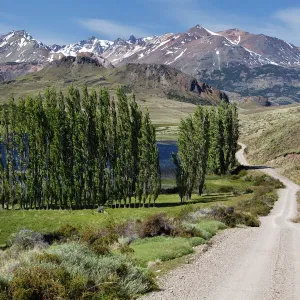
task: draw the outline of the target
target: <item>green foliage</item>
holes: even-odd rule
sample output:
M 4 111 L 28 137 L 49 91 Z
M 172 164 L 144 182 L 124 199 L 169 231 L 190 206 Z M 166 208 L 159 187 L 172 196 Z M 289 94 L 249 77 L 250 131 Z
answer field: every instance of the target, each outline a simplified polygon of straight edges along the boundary
M 55 246 L 49 249 L 47 252 L 58 255 L 62 261 L 62 265 L 73 278 L 78 275 L 85 276 L 96 285 L 101 287 L 102 284 L 110 282 L 113 287 L 114 285 L 117 295 L 121 298 L 129 298 L 135 295 L 144 293 L 152 289 L 154 285 L 154 282 L 149 272 L 134 265 L 134 263 L 127 258 L 129 257 L 115 256 L 99 256 L 96 254 L 85 245 L 73 243 Z
M 194 237 L 190 239 L 189 242 L 192 247 L 195 247 L 206 243 L 206 240 L 201 237 Z
M 56 234 L 60 237 L 67 239 L 71 239 L 78 236 L 79 234 L 79 232 L 77 228 L 69 224 L 66 224 L 62 226 L 54 233 Z
M 67 296 L 67 292 L 64 283 L 66 284 L 69 278 L 69 274 L 61 267 L 56 267 L 30 266 L 26 266 L 23 268 L 17 269 L 14 273 L 14 277 L 10 285 L 11 294 L 13 299 L 21 300 L 26 299 L 30 300 L 33 299 L 47 299 L 64 298 Z
M 239 135 L 237 110 L 236 106 L 223 101 L 219 107 L 214 107 L 209 109 L 199 106 L 194 114 L 181 121 L 178 142 L 178 155 L 172 155 L 173 161 L 176 167 L 176 178 L 177 188 L 182 203 L 183 199 L 190 200 L 194 189 L 197 188 L 198 194 L 202 195 L 205 184 L 205 177 L 208 170 L 216 174 L 227 174 L 235 165 L 235 155 L 238 145 L 237 143 Z
M 14 98 L 0 107 L 0 140 L 4 147 L 5 155 L 0 165 L 1 192 L 0 196 L 2 208 L 13 209 L 16 205 L 22 209 L 71 209 L 94 208 L 107 204 L 121 206 L 121 202 L 131 205 L 131 198 L 142 200 L 155 203 L 160 189 L 160 174 L 155 131 L 148 113 L 143 115 L 135 100 L 134 94 L 130 102 L 121 87 L 117 92 L 117 101 L 111 100 L 107 89 L 102 89 L 98 94 L 94 91 L 88 93 L 87 86 L 83 87 L 81 93 L 77 88 L 70 86 L 66 94 L 58 93 L 52 89 L 47 89 L 42 98 L 41 94 L 34 98 L 28 97 L 25 101 L 21 99 L 16 105 Z

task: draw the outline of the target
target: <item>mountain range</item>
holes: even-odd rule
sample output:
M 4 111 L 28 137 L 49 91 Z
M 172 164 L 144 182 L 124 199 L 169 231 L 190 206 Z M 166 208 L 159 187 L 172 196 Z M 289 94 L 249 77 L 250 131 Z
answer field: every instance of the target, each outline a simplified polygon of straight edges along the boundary
M 231 29 L 219 32 L 213 32 L 201 26 L 197 25 L 186 32 L 174 34 L 169 33 L 158 36 L 139 38 L 132 36 L 128 39 L 118 39 L 114 41 L 101 40 L 94 37 L 70 45 L 46 45 L 36 40 L 25 31 L 14 31 L 2 36 L 0 40 L 0 81 L 11 80 L 16 77 L 40 70 L 52 62 L 70 56 L 76 57 L 77 55 L 91 57 L 107 68 L 120 67 L 131 63 L 146 64 L 160 64 L 172 67 L 228 92 L 234 93 L 237 99 L 252 96 L 260 96 L 268 98 L 273 103 L 284 104 L 294 102 L 300 102 L 300 49 L 296 46 L 274 37 L 270 37 L 262 34 L 253 34 L 237 29 Z

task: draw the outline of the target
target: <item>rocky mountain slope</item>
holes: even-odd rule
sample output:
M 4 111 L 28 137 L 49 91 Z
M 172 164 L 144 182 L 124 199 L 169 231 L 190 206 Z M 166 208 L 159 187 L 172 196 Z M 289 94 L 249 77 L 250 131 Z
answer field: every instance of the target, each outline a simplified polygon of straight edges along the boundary
M 250 68 L 244 65 L 237 66 L 225 67 L 218 70 L 209 71 L 207 70 L 203 70 L 196 75 L 201 80 L 205 79 L 205 82 L 218 88 L 219 89 L 236 93 L 241 98 L 252 96 L 262 96 L 270 101 L 281 105 L 288 104 L 295 102 L 300 102 L 300 68 L 287 68 L 274 65 L 266 65 L 258 67 Z
M 153 96 L 166 99 L 166 98 L 197 104 L 219 104 L 222 99 L 229 101 L 226 94 L 201 82 L 189 75 L 168 66 L 153 64 L 130 64 L 117 68 L 106 68 L 96 58 L 78 55 L 76 58 L 69 56 L 50 63 L 38 72 L 26 75 L 7 82 L 0 83 L 0 100 L 4 100 L 12 94 L 16 97 L 28 94 L 36 94 L 43 91 L 45 87 L 52 86 L 58 89 L 63 89 L 72 83 L 79 86 L 85 84 L 90 88 L 98 88 L 102 86 L 107 86 L 113 93 L 120 84 L 129 93 L 134 92 L 141 95 L 143 99 Z
M 300 70 L 300 48 L 276 38 L 260 34 L 254 34 L 236 29 L 231 29 L 216 33 L 198 25 L 185 32 L 175 34 L 169 33 L 158 36 L 139 38 L 132 36 L 128 39 L 119 39 L 113 41 L 100 40 L 94 37 L 73 44 L 61 46 L 57 45 L 48 46 L 35 40 L 26 31 L 14 31 L 0 38 L 0 80 L 9 80 L 21 75 L 35 71 L 45 66 L 50 62 L 69 56 L 87 56 L 96 60 L 106 68 L 120 67 L 131 63 L 146 64 L 159 64 L 173 67 L 187 74 L 195 76 L 200 80 L 216 86 L 220 89 L 234 93 L 237 99 L 250 96 L 264 97 L 268 100 L 282 104 L 294 102 L 300 102 L 299 74 Z M 23 63 L 17 67 L 10 64 L 2 64 L 10 62 Z M 33 64 L 38 63 L 39 68 L 34 68 Z
M 198 25 L 185 32 L 173 34 L 169 33 L 159 36 L 138 39 L 132 36 L 127 40 L 121 38 L 114 41 L 101 40 L 94 37 L 69 45 L 57 45 L 47 46 L 35 40 L 26 31 L 14 31 L 0 38 L 0 63 L 7 62 L 46 62 L 66 56 L 76 56 L 79 52 L 91 53 L 102 56 L 110 61 L 113 65 L 118 66 L 132 62 L 137 63 L 156 63 L 169 65 L 191 74 L 203 69 L 218 69 L 238 64 L 244 64 L 250 67 L 260 66 L 266 64 L 271 64 L 289 67 L 300 67 L 300 53 L 299 48 L 282 40 L 260 34 L 253 34 L 236 29 L 232 29 L 216 33 Z
M 0 64 L 0 82 L 9 81 L 14 79 L 14 78 L 28 74 L 37 72 L 41 70 L 44 66 L 43 64 L 37 63 L 31 62 L 33 63 L 16 63 L 12 62 L 10 63 L 6 63 Z
M 172 66 L 182 71 L 190 74 L 194 74 L 203 69 L 213 70 L 217 70 L 223 67 L 234 66 L 243 64 L 249 67 L 255 67 L 270 64 L 288 67 L 300 67 L 300 52 L 298 48 L 288 43 L 281 40 L 263 35 L 257 35 L 251 34 L 237 30 L 231 30 L 215 33 L 198 25 L 185 32 L 176 34 L 167 34 L 144 39 L 136 39 L 128 41 L 119 39 L 103 53 L 103 56 L 110 60 L 114 65 L 122 65 L 133 61 L 141 63 L 151 63 L 155 62 Z
M 49 47 L 38 41 L 32 38 L 33 37 L 23 30 L 21 31 L 14 31 L 0 37 L 0 63 L 13 62 L 47 62 L 48 58 L 51 51 L 50 47 Z
M 262 34 L 252 34 L 248 32 L 242 31 L 238 29 L 232 29 L 224 31 L 218 33 L 223 36 L 224 36 L 234 43 L 243 47 L 248 50 L 258 54 L 267 59 L 275 65 L 289 67 L 291 66 L 296 67 L 300 67 L 300 55 L 299 48 L 287 42 L 274 37 L 267 36 Z

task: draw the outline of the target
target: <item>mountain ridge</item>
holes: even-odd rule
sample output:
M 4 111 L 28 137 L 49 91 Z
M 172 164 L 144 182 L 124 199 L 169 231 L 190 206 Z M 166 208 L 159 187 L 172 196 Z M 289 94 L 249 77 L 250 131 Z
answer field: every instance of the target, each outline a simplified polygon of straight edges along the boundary
M 40 71 L 19 77 L 13 80 L 0 83 L 0 99 L 4 100 L 12 94 L 16 97 L 29 95 L 33 93 L 37 94 L 44 91 L 45 87 L 53 86 L 58 89 L 64 89 L 71 84 L 75 84 L 79 86 L 85 84 L 90 88 L 97 88 L 105 86 L 110 90 L 114 91 L 121 85 L 129 93 L 133 92 L 138 93 L 143 97 L 158 96 L 162 99 L 168 98 L 182 102 L 186 102 L 195 104 L 216 105 L 222 100 L 228 101 L 228 97 L 225 93 L 213 88 L 205 83 L 199 81 L 191 76 L 171 67 L 165 65 L 151 64 L 129 64 L 116 68 L 105 68 L 98 60 L 91 57 L 77 55 L 76 57 L 69 56 L 49 63 Z
M 298 47 L 277 38 L 261 34 L 254 34 L 235 28 L 217 32 L 213 32 L 197 24 L 186 32 L 178 33 L 168 33 L 161 35 L 143 38 L 137 38 L 132 35 L 127 40 L 118 38 L 114 41 L 98 39 L 94 36 L 76 43 L 65 45 L 46 45 L 36 40 L 24 30 L 11 32 L 0 37 L 0 63 L 11 62 L 48 62 L 66 56 L 75 56 L 80 52 L 93 53 L 109 60 L 112 64 L 117 66 L 132 62 L 151 63 L 156 62 L 171 65 L 187 73 L 192 74 L 195 61 L 197 65 L 196 69 L 216 69 L 241 62 L 251 67 L 267 64 L 281 65 L 287 67 L 300 67 L 300 51 Z M 30 54 L 30 45 L 33 49 Z
M 75 43 L 61 46 L 57 45 L 48 46 L 36 40 L 25 31 L 14 31 L 0 37 L 0 81 L 12 80 L 16 77 L 40 70 L 52 62 L 70 56 L 76 57 L 85 56 L 96 60 L 106 68 L 122 67 L 130 63 L 167 65 L 197 78 L 227 92 L 234 93 L 239 98 L 252 96 L 265 98 L 269 101 L 281 104 L 300 102 L 300 87 L 298 83 L 300 71 L 300 48 L 280 39 L 261 34 L 255 34 L 235 28 L 217 32 L 213 32 L 197 24 L 185 32 L 179 33 L 169 33 L 136 39 L 133 35 L 126 39 L 119 38 L 114 41 L 101 40 L 94 37 Z M 10 62 L 19 63 L 18 67 Z M 35 64 L 40 65 L 37 69 Z

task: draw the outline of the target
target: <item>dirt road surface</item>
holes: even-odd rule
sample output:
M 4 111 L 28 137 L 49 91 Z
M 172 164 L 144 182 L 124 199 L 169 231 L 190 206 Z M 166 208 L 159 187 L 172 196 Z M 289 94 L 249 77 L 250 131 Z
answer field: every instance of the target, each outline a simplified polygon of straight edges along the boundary
M 283 182 L 287 187 L 279 191 L 279 198 L 269 216 L 260 218 L 261 224 L 260 228 L 251 228 L 226 230 L 213 239 L 213 246 L 207 251 L 197 255 L 194 262 L 180 267 L 167 276 L 161 279 L 161 291 L 152 293 L 141 298 L 151 300 L 166 300 L 170 299 L 191 300 L 197 299 L 214 300 L 296 300 L 300 300 L 300 226 L 290 221 L 297 213 L 296 194 L 300 187 L 271 168 L 265 167 L 261 171 Z M 238 160 L 244 165 L 249 165 L 244 155 L 245 145 L 241 144 L 242 148 L 236 155 Z

